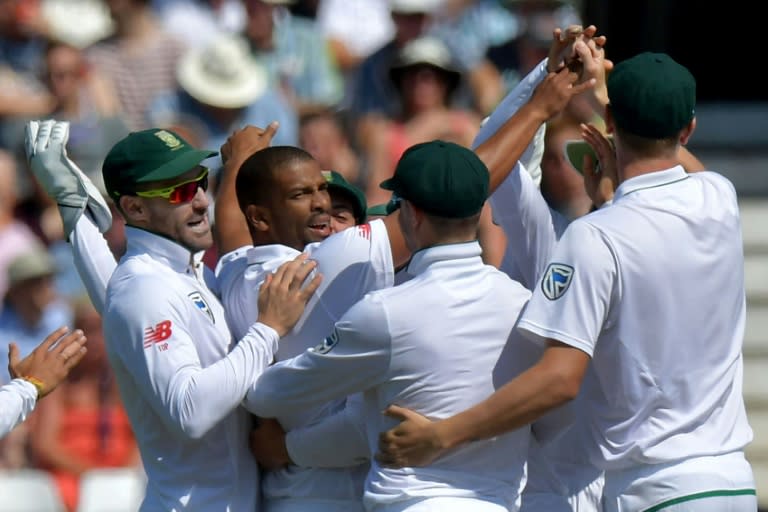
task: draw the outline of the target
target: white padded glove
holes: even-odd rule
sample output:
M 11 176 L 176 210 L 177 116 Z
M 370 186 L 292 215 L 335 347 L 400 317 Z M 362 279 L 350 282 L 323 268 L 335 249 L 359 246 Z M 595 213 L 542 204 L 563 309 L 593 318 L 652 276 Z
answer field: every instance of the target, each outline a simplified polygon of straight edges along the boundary
M 29 121 L 25 128 L 25 138 L 26 156 L 33 173 L 48 195 L 57 202 L 64 227 L 64 231 L 67 241 L 84 211 L 88 211 L 100 232 L 105 233 L 112 226 L 112 214 L 101 192 L 67 155 L 66 148 L 69 132 L 69 123 L 50 119 L 41 121 Z

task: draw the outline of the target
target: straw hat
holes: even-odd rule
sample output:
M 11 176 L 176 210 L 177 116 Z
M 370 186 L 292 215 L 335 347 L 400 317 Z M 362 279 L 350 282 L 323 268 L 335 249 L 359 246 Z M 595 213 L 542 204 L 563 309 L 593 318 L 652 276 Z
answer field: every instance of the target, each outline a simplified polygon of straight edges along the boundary
M 29 280 L 53 275 L 58 271 L 53 258 L 45 247 L 35 247 L 15 257 L 10 263 L 7 271 L 8 287 L 11 288 L 18 284 Z
M 251 55 L 247 42 L 239 37 L 228 35 L 217 39 L 209 45 L 201 49 L 193 48 L 183 56 L 177 68 L 177 79 L 181 87 L 191 96 L 203 104 L 223 108 L 242 108 L 252 103 L 262 95 L 267 87 L 267 74 Z

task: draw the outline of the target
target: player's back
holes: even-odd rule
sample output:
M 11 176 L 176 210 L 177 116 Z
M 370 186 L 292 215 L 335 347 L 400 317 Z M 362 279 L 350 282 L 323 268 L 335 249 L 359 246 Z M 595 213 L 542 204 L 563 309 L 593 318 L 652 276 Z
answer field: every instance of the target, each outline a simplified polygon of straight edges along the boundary
M 386 315 L 391 341 L 391 362 L 382 383 L 365 393 L 371 451 L 375 452 L 378 433 L 392 427 L 396 422 L 378 413 L 392 403 L 412 409 L 432 419 L 450 417 L 482 401 L 533 362 L 518 353 L 518 343 L 528 343 L 520 339 L 514 328 L 518 315 L 530 296 L 528 291 L 499 271 L 482 263 L 479 245 L 469 243 L 433 247 L 415 254 L 407 270 L 414 278 L 400 286 L 372 293 L 368 299 L 378 302 Z M 529 428 L 522 429 L 485 441 L 478 441 L 444 456 L 425 468 L 387 469 L 374 464 L 366 489 L 366 499 L 379 505 L 416 498 L 442 496 L 486 498 L 506 506 L 516 499 L 519 492 L 528 445 Z
M 742 448 L 752 437 L 747 423 L 741 390 L 743 364 L 741 354 L 745 315 L 745 303 L 742 244 L 738 206 L 733 186 L 722 176 L 709 172 L 687 175 L 679 168 L 630 179 L 618 189 L 613 205 L 574 222 L 569 229 L 598 231 L 613 259 L 615 271 L 611 301 L 604 327 L 595 347 L 594 364 L 600 380 L 608 384 L 589 396 L 599 396 L 594 420 L 608 439 L 602 445 L 608 468 L 635 463 L 656 463 L 698 455 L 724 453 Z

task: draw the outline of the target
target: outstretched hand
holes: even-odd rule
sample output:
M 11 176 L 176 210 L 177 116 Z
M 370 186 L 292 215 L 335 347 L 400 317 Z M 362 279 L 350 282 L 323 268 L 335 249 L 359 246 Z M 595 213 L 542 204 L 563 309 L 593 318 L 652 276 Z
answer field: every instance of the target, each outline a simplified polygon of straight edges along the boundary
M 531 104 L 541 110 L 543 117 L 548 120 L 561 113 L 565 108 L 573 97 L 586 91 L 594 87 L 596 80 L 593 78 L 582 83 L 578 83 L 579 77 L 577 73 L 569 71 L 567 67 L 563 67 L 557 73 L 549 73 L 544 79 L 536 88 L 531 99 Z
M 553 35 L 552 42 L 549 49 L 547 61 L 547 72 L 556 72 L 566 66 L 576 57 L 574 52 L 573 45 L 576 40 L 580 39 L 585 30 L 581 25 L 571 25 L 562 30 L 559 26 L 553 30 Z M 594 28 L 592 26 L 587 28 Z
M 438 434 L 437 423 L 431 421 L 425 417 L 411 410 L 391 404 L 384 412 L 385 415 L 402 422 L 395 427 L 379 435 L 379 451 L 375 457 L 378 462 L 385 466 L 394 468 L 424 466 L 429 464 L 444 452 L 445 448 Z
M 308 301 L 320 285 L 322 278 L 318 272 L 310 278 L 309 277 L 318 264 L 308 259 L 307 254 L 303 253 L 296 258 L 283 264 L 272 274 L 268 274 L 259 291 L 258 308 L 259 312 L 258 321 L 274 329 L 281 337 L 288 333 L 300 318 Z M 304 284 L 308 278 L 308 283 Z
M 44 397 L 59 385 L 67 376 L 70 370 L 76 366 L 84 356 L 86 352 L 85 344 L 86 338 L 82 330 L 76 330 L 68 334 L 68 327 L 61 327 L 47 336 L 44 341 L 22 360 L 16 343 L 9 344 L 9 362 L 8 369 L 12 378 L 24 378 L 33 382 L 38 390 L 38 398 Z

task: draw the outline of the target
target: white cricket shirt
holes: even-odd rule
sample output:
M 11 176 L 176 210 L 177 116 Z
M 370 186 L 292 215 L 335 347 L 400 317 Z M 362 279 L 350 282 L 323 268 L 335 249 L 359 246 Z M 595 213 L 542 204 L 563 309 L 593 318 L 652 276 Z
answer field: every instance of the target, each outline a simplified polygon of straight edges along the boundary
M 249 398 L 254 411 L 264 416 L 286 415 L 353 392 L 364 391 L 370 454 L 376 453 L 378 434 L 399 423 L 380 414 L 390 404 L 399 404 L 433 419 L 447 418 L 483 400 L 531 363 L 518 360 L 516 343 L 526 343 L 513 327 L 531 293 L 496 269 L 483 264 L 478 242 L 437 246 L 415 253 L 407 269 L 412 279 L 396 287 L 369 293 L 338 322 L 331 337 L 299 356 L 271 367 L 261 376 Z M 365 497 L 366 507 L 402 503 L 429 497 L 460 497 L 484 499 L 511 508 L 524 486 L 525 464 L 530 433 L 527 427 L 491 439 L 470 443 L 444 456 L 428 467 L 395 469 L 381 467 L 374 459 L 366 484 Z
M 500 269 L 529 290 L 533 290 L 550 259 L 556 244 L 568 225 L 569 219 L 549 207 L 540 190 L 523 164 L 538 165 L 543 148 L 543 124 L 517 164 L 489 198 L 495 222 L 502 227 L 508 241 Z M 536 421 L 532 427 L 534 435 L 529 447 L 526 495 L 549 496 L 556 502 L 579 499 L 582 507 L 588 506 L 586 497 L 593 482 L 601 480 L 602 471 L 587 461 L 593 448 L 582 403 L 583 391 L 577 399 L 552 411 Z M 535 88 L 547 74 L 545 60 L 530 72 L 503 100 L 479 132 L 473 144 L 476 148 L 489 138 L 529 100 Z M 597 512 L 597 503 L 592 502 L 589 509 Z M 534 364 L 544 351 L 540 346 Z
M 204 281 L 201 253 L 193 254 L 173 241 L 140 229 L 126 227 L 127 248 L 108 284 L 103 322 L 107 352 L 118 383 L 122 399 L 137 439 L 147 477 L 146 495 L 141 511 L 254 511 L 258 503 L 257 467 L 248 447 L 250 420 L 247 411 L 238 406 L 256 377 L 272 360 L 277 347 L 277 332 L 261 324 L 253 325 L 242 340 L 234 344 L 225 320 L 223 309 Z
M 333 235 L 321 242 L 308 245 L 304 250 L 318 265 L 317 269 L 323 276 L 322 283 L 309 302 L 302 317 L 292 331 L 280 340 L 276 360 L 284 360 L 293 357 L 318 344 L 333 331 L 334 323 L 368 292 L 393 285 L 394 275 L 390 244 L 386 228 L 382 220 L 377 219 L 368 224 L 352 227 Z M 321 422 L 333 416 L 338 434 L 346 437 L 347 442 L 337 445 L 336 455 L 339 461 L 359 461 L 353 466 L 331 468 L 294 466 L 266 473 L 262 481 L 262 491 L 266 499 L 311 499 L 360 502 L 360 492 L 368 464 L 359 466 L 360 450 L 366 450 L 365 441 L 359 434 L 359 428 L 348 414 L 339 416 L 345 405 L 344 396 L 337 399 L 309 408 L 275 416 L 287 431 L 308 427 L 322 428 Z M 258 315 L 257 301 L 259 288 L 267 274 L 272 272 L 285 262 L 299 255 L 299 251 L 280 245 L 243 247 L 222 256 L 218 264 L 216 273 L 229 325 L 236 335 L 246 329 Z M 328 465 L 327 453 L 315 452 L 317 448 L 289 434 L 289 452 L 298 462 Z M 251 410 L 250 399 L 254 392 L 252 388 L 244 405 Z
M 29 382 L 21 378 L 11 379 L 11 381 L 0 388 L 0 439 L 8 434 L 19 424 L 24 421 L 29 414 L 33 411 L 37 401 L 38 395 L 36 388 Z
M 537 341 L 552 338 L 589 353 L 596 377 L 583 382 L 592 435 L 601 449 L 595 463 L 605 469 L 620 469 L 742 450 L 752 437 L 742 398 L 742 345 L 745 317 L 745 300 L 741 228 L 735 190 L 729 181 L 714 172 L 686 173 L 681 166 L 629 179 L 618 187 L 612 205 L 574 221 L 565 231 L 519 325 L 522 331 Z

